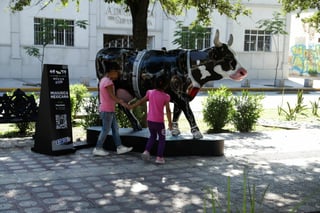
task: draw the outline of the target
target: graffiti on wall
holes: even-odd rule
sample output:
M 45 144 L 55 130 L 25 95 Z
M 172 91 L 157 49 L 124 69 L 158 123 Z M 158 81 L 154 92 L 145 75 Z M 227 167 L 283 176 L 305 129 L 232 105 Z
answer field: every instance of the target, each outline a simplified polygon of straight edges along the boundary
M 290 75 L 293 76 L 314 77 L 320 77 L 320 44 L 314 45 L 312 47 L 306 48 L 306 45 L 300 44 L 298 44 L 291 47 L 291 55 L 292 55 L 289 61 L 291 66 Z

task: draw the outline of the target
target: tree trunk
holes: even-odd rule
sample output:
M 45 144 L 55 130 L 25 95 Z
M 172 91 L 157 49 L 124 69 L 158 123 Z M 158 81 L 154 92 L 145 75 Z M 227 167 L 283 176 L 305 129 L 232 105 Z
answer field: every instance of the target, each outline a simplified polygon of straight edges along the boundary
M 132 28 L 133 38 L 133 44 L 135 49 L 140 50 L 146 49 L 147 45 L 147 37 L 148 33 L 147 24 L 148 12 L 149 0 L 128 0 L 127 3 L 130 9 L 132 17 L 132 24 L 133 30 Z
M 126 3 L 129 7 L 131 12 L 132 20 L 133 45 L 135 49 L 140 50 L 146 49 L 147 47 L 147 39 L 148 33 L 147 24 L 148 12 L 149 0 L 127 0 L 127 3 Z M 147 127 L 147 121 L 146 123 L 147 113 L 147 107 L 146 103 L 139 106 L 141 107 L 143 112 L 145 112 L 143 117 L 141 118 L 140 123 L 142 127 Z

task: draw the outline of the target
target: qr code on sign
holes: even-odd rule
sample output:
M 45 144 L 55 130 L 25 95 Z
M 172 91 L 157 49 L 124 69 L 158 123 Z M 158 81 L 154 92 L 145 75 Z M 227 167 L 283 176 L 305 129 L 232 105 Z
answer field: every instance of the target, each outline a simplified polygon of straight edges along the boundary
M 66 129 L 67 127 L 67 115 L 65 114 L 58 114 L 55 116 L 56 120 L 56 129 Z

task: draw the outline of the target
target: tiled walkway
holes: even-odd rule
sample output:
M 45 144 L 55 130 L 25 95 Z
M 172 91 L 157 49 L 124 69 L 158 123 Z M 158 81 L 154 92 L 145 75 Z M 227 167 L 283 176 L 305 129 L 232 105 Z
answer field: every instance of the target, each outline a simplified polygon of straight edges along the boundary
M 251 187 L 255 184 L 257 197 L 261 196 L 265 187 L 269 186 L 263 205 L 256 204 L 257 212 L 289 212 L 292 208 L 297 207 L 297 212 L 311 212 L 320 211 L 320 129 L 303 129 L 301 130 L 288 130 L 270 131 L 258 133 L 243 133 L 221 134 L 225 139 L 225 157 L 203 157 L 199 156 L 175 157 L 166 158 L 166 165 L 156 165 L 152 162 L 146 163 L 140 159 L 140 153 L 131 153 L 124 155 L 117 155 L 113 152 L 110 156 L 102 157 L 95 157 L 91 155 L 92 148 L 77 150 L 75 154 L 56 156 L 49 156 L 35 153 L 30 150 L 33 141 L 29 138 L 20 141 L 1 139 L 0 144 L 7 143 L 6 149 L 3 145 L 0 149 L 0 212 L 28 212 L 32 213 L 43 212 L 147 212 L 171 212 L 204 212 L 205 189 L 210 189 L 215 193 L 221 205 L 226 209 L 227 185 L 227 177 L 231 176 L 231 207 L 234 213 L 237 209 L 242 209 L 243 191 L 243 169 L 248 168 L 248 182 Z M 207 201 L 207 210 L 211 212 L 210 205 Z

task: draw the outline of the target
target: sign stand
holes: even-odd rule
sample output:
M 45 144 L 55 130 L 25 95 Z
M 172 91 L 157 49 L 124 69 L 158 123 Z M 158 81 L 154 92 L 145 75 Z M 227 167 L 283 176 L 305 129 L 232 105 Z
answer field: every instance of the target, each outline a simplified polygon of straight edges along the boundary
M 34 139 L 34 146 L 31 150 L 42 154 L 55 155 L 61 155 L 75 152 L 73 145 L 72 133 L 71 110 L 69 84 L 68 69 L 67 65 L 62 65 L 44 64 L 43 68 L 41 85 L 40 102 L 39 106 L 38 119 L 36 123 L 36 129 Z

